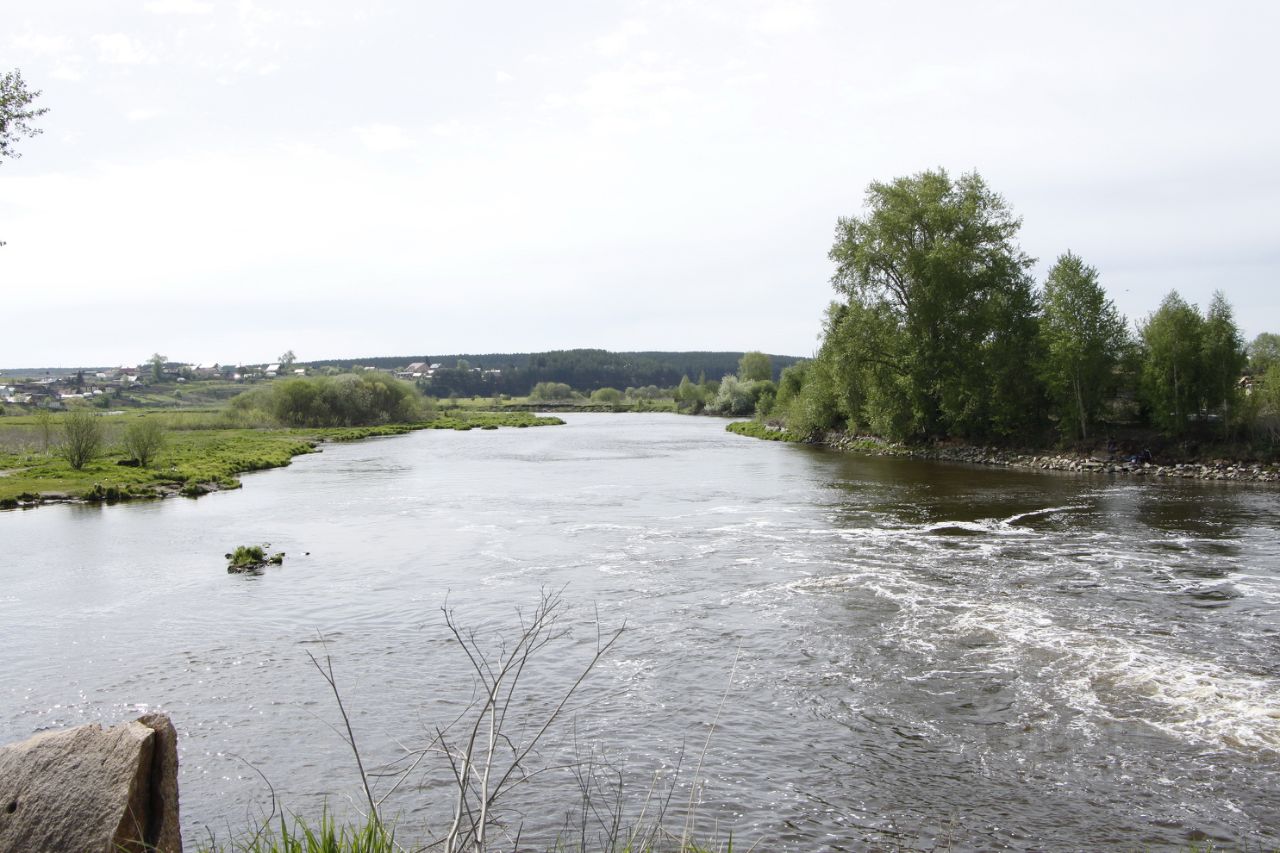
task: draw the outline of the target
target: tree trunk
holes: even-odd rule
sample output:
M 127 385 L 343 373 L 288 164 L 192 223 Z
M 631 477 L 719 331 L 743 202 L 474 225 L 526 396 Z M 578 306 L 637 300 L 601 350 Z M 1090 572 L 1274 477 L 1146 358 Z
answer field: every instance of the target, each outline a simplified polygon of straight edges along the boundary
M 1073 378 L 1073 383 L 1077 404 L 1082 440 L 1087 440 L 1087 419 L 1082 397 L 1081 384 L 1078 375 Z

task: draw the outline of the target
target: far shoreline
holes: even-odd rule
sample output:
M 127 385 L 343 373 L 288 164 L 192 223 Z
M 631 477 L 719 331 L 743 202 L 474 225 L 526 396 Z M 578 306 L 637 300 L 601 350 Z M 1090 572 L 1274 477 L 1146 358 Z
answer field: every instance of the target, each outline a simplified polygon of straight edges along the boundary
M 839 452 L 1036 471 L 1123 476 L 1149 481 L 1169 481 L 1190 480 L 1223 482 L 1280 483 L 1280 463 L 1245 462 L 1219 458 L 1200 458 L 1182 462 L 1161 463 L 1137 461 L 1122 454 L 1084 454 L 1045 449 L 1026 449 L 1016 450 L 964 444 L 944 446 L 916 446 L 890 442 L 879 437 L 839 431 L 828 431 L 816 437 L 808 437 L 753 421 L 737 421 L 726 426 L 727 431 L 747 437 L 807 444 Z

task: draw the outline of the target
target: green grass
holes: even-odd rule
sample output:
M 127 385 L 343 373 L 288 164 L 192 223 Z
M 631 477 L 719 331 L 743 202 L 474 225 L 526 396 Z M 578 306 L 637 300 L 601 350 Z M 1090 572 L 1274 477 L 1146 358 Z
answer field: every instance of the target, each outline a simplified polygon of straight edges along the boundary
M 77 471 L 54 453 L 45 452 L 37 420 L 30 416 L 0 418 L 0 508 L 9 508 L 55 498 L 109 501 L 162 497 L 177 493 L 196 496 L 215 489 L 239 488 L 242 473 L 286 466 L 297 455 L 313 452 L 323 441 L 352 441 L 374 436 L 395 435 L 426 428 L 457 429 L 537 426 L 564 423 L 558 418 L 539 418 L 529 413 L 453 412 L 423 423 L 328 429 L 273 429 L 236 427 L 233 413 L 214 411 L 191 411 L 165 414 L 138 412 L 102 416 L 108 434 L 106 452 Z M 148 468 L 119 465 L 127 457 L 117 439 L 131 418 L 164 418 L 167 444 Z M 61 429 L 55 427 L 52 437 L 56 443 Z
M 227 843 L 219 843 L 215 838 L 197 848 L 200 853 L 401 853 L 434 849 L 395 841 L 395 828 L 386 826 L 371 818 L 339 824 L 325 811 L 315 826 L 299 815 L 288 819 L 282 816 L 275 822 L 268 822 L 254 835 Z M 733 853 L 734 845 L 731 836 L 726 844 L 711 846 L 673 838 L 665 846 L 652 842 L 633 845 L 622 841 L 618 846 L 600 849 L 597 853 Z M 596 853 L 577 844 L 560 841 L 545 849 L 556 853 Z M 505 850 L 503 844 L 495 843 L 490 849 Z M 520 849 L 534 850 L 539 848 L 525 844 Z
M 230 562 L 230 566 L 245 566 L 263 562 L 266 558 L 264 549 L 260 546 L 242 546 L 237 547 L 231 555 Z
M 246 839 L 221 845 L 214 841 L 197 849 L 205 853 L 401 853 L 408 848 L 395 843 L 393 828 L 386 828 L 376 820 L 366 819 L 363 823 L 339 824 L 326 813 L 321 816 L 318 825 L 313 826 L 301 817 L 294 817 L 291 821 L 282 816 L 277 823 L 267 823 L 259 833 Z

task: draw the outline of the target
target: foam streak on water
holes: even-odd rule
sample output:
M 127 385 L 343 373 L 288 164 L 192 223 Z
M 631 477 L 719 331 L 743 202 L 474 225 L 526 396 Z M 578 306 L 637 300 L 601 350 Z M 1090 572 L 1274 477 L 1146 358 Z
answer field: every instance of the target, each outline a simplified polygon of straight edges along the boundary
M 348 752 L 330 728 L 337 712 L 306 651 L 331 654 L 368 763 L 393 763 L 471 701 L 471 681 L 440 617 L 445 602 L 484 637 L 494 638 L 546 588 L 566 590 L 573 637 L 529 672 L 531 714 L 571 678 L 595 642 L 594 620 L 629 627 L 543 758 L 594 757 L 625 782 L 638 808 L 656 779 L 677 788 L 678 811 L 695 802 L 699 830 L 774 850 L 858 850 L 949 843 L 951 849 L 1163 849 L 1201 838 L 1238 849 L 1280 846 L 1280 499 L 1273 488 L 1202 483 L 1151 484 L 848 456 L 727 435 L 713 418 L 579 415 L 559 429 L 423 434 L 331 447 L 284 470 L 248 476 L 240 493 L 108 508 L 52 507 L 0 514 L 0 641 L 7 655 L 0 695 L 0 739 L 13 740 L 50 727 L 130 718 L 152 707 L 170 711 L 180 732 L 184 821 L 190 839 L 239 829 L 270 804 L 259 770 L 293 811 L 350 811 L 361 796 Z M 440 826 L 448 770 L 427 766 L 387 802 L 411 835 Z M 579 795 L 573 775 L 550 773 L 517 796 L 527 838 L 561 825 Z M 227 576 L 220 555 L 236 545 L 263 540 L 290 554 L 284 566 L 258 577 Z

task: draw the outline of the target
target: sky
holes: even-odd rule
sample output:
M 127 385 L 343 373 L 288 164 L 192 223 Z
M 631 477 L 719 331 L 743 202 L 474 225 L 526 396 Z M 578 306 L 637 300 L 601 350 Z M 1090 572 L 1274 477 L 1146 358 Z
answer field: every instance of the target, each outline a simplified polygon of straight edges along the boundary
M 1023 220 L 1019 244 L 1037 260 L 1036 281 L 1068 249 L 1098 268 L 1103 285 L 1131 322 L 1146 317 L 1172 288 L 1204 308 L 1215 290 L 1224 290 L 1246 338 L 1280 329 L 1280 113 L 1278 109 L 1280 5 L 1270 2 L 868 2 L 805 0 L 666 2 L 283 2 L 279 0 L 7 0 L 0 27 L 0 72 L 18 68 L 49 112 L 38 121 L 44 135 L 18 142 L 21 158 L 0 162 L 0 366 L 136 365 L 155 352 L 192 363 L 265 363 L 291 348 L 300 360 L 597 347 L 615 350 L 758 350 L 800 356 L 814 353 L 831 290 L 829 253 L 837 217 L 861 214 L 867 184 L 932 169 L 980 173 Z

